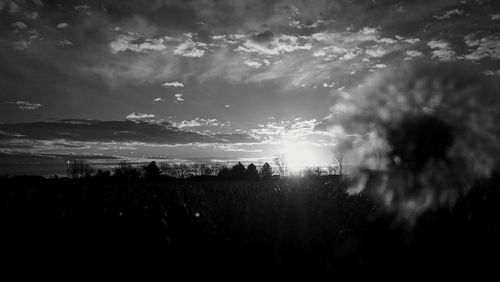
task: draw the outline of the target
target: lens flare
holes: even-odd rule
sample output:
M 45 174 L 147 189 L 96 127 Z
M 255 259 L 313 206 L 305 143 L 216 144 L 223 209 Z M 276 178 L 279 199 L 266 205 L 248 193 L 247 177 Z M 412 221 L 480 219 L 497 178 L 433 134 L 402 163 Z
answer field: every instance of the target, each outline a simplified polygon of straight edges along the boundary
M 441 64 L 420 64 L 406 64 L 394 71 L 385 71 L 368 78 L 361 87 L 343 94 L 332 108 L 338 123 L 348 135 L 353 133 L 356 137 L 352 145 L 357 157 L 352 163 L 357 169 L 354 175 L 358 185 L 353 190 L 371 192 L 389 208 L 394 210 L 407 219 L 414 220 L 422 213 L 430 209 L 453 204 L 458 197 L 469 190 L 475 179 L 489 177 L 500 154 L 500 127 L 496 124 L 500 118 L 500 96 L 497 88 L 491 80 L 469 65 L 453 63 Z

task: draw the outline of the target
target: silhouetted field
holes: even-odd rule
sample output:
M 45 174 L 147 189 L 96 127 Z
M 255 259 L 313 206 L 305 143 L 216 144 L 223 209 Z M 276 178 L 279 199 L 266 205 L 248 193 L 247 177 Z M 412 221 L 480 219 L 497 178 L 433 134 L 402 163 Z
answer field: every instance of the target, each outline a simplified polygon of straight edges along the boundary
M 177 275 L 187 278 L 225 278 L 233 280 L 337 280 L 341 278 L 359 279 L 410 280 L 445 278 L 449 280 L 472 280 L 490 274 L 496 275 L 500 246 L 500 192 L 497 179 L 479 184 L 452 209 L 444 209 L 424 214 L 413 228 L 399 221 L 364 194 L 350 196 L 344 192 L 346 186 L 340 176 L 310 178 L 226 181 L 212 177 L 190 180 L 159 179 L 155 180 L 81 179 L 47 179 L 36 177 L 17 177 L 1 179 L 0 199 L 2 234 L 2 256 L 14 265 L 47 264 L 56 270 L 77 265 L 86 271 L 122 264 L 122 271 L 128 269 L 161 272 L 166 280 Z

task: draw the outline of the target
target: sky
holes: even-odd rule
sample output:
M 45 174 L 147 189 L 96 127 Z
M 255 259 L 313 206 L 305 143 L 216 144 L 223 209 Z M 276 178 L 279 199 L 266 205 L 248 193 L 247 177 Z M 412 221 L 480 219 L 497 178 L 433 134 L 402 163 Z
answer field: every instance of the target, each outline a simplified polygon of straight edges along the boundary
M 109 164 L 124 160 L 143 162 L 153 160 L 183 162 L 232 162 L 237 161 L 262 163 L 280 155 L 294 167 L 331 164 L 333 157 L 331 151 L 337 143 L 340 133 L 322 126 L 334 118 L 331 109 L 344 94 L 363 85 L 363 81 L 372 74 L 395 69 L 408 62 L 439 62 L 462 61 L 474 64 L 486 75 L 500 79 L 500 2 L 491 0 L 434 1 L 282 0 L 206 0 L 96 1 L 0 0 L 0 168 L 0 173 L 30 173 L 49 174 L 63 171 L 67 159 L 78 157 L 97 164 Z

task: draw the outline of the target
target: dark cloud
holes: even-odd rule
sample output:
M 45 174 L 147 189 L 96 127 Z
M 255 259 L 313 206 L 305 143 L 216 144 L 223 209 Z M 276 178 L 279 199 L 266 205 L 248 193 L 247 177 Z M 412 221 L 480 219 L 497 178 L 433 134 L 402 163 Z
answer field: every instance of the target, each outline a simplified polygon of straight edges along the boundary
M 249 135 L 245 133 L 228 133 L 224 134 L 219 133 L 217 134 L 213 134 L 218 138 L 223 142 L 226 143 L 258 143 L 261 141 L 254 137 Z
M 257 33 L 252 35 L 251 38 L 254 42 L 261 44 L 265 44 L 268 43 L 273 40 L 273 39 L 275 35 L 272 31 L 268 30 L 263 32 Z
M 56 140 L 63 139 L 68 141 L 87 142 L 136 142 L 156 144 L 178 144 L 201 143 L 229 143 L 256 142 L 260 141 L 246 134 L 204 134 L 192 131 L 182 130 L 173 126 L 167 122 L 154 123 L 139 121 L 110 121 L 88 120 L 71 119 L 51 122 L 41 122 L 19 123 L 0 124 L 1 136 L 3 140 L 21 139 L 32 140 Z

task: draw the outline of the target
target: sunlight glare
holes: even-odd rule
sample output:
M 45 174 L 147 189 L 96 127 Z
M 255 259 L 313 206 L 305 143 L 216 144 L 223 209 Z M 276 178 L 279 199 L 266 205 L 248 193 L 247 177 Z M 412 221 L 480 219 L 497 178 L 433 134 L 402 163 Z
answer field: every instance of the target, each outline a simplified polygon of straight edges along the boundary
M 318 163 L 319 158 L 318 154 L 311 145 L 296 143 L 289 143 L 285 145 L 283 152 L 285 166 L 292 172 L 296 172 L 302 170 L 307 167 L 314 166 L 319 166 L 319 161 Z

